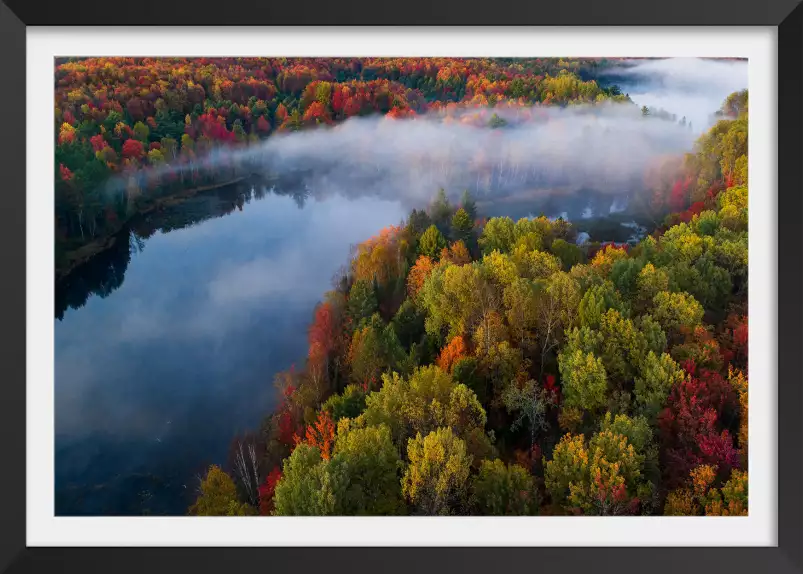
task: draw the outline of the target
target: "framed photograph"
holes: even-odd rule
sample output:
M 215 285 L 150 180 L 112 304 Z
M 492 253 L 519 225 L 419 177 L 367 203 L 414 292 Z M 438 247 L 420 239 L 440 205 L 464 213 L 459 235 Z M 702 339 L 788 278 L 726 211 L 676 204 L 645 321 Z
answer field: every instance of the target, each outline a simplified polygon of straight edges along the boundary
M 750 5 L 684 2 L 646 8 L 629 3 L 509 6 L 503 11 L 450 2 L 379 9 L 358 1 L 335 7 L 316 0 L 302 10 L 240 3 L 205 7 L 183 1 L 132 7 L 2 0 L 0 19 L 8 129 L 2 143 L 7 190 L 25 190 L 25 201 L 6 201 L 7 272 L 4 289 L 3 495 L 7 536 L 0 545 L 0 570 L 12 572 L 291 568 L 485 570 L 504 565 L 575 570 L 803 572 L 801 302 L 803 9 L 792 0 Z

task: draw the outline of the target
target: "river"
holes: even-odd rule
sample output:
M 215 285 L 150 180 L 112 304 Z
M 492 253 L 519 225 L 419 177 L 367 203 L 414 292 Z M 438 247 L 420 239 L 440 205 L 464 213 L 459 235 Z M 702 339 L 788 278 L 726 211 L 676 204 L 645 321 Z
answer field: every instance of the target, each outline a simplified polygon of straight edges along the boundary
M 398 224 L 407 212 L 398 202 L 363 197 L 355 201 L 336 195 L 319 200 L 260 192 L 248 202 L 242 200 L 254 192 L 243 185 L 198 197 L 163 214 L 154 215 L 134 226 L 149 238 L 126 241 L 71 277 L 71 284 L 57 289 L 58 306 L 86 299 L 84 306 L 66 309 L 55 327 L 56 515 L 184 514 L 195 495 L 199 476 L 209 463 L 224 463 L 234 433 L 256 427 L 275 402 L 273 375 L 306 356 L 306 330 L 314 309 L 338 268 L 348 260 L 350 246 L 376 233 L 385 225 Z M 189 223 L 193 224 L 167 232 L 160 230 Z

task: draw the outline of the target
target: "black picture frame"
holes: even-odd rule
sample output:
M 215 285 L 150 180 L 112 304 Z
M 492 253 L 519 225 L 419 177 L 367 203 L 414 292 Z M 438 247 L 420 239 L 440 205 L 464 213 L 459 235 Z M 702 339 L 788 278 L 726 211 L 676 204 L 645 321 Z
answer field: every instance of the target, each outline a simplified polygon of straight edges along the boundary
M 4 84 L 0 92 L 4 129 L 0 138 L 4 198 L 0 236 L 3 245 L 2 318 L 0 425 L 3 449 L 0 476 L 0 572 L 159 572 L 256 570 L 299 571 L 326 569 L 395 572 L 419 570 L 482 572 L 531 568 L 574 572 L 727 573 L 767 572 L 803 574 L 803 365 L 803 298 L 803 252 L 803 147 L 803 9 L 798 0 L 677 0 L 650 4 L 633 0 L 537 3 L 516 1 L 497 9 L 480 2 L 445 0 L 436 3 L 409 0 L 401 5 L 354 0 L 335 2 L 308 0 L 303 4 L 229 1 L 222 5 L 195 0 L 117 3 L 95 0 L 70 1 L 4 0 L 0 8 L 0 58 Z M 592 26 L 629 25 L 692 26 L 778 26 L 778 34 L 778 202 L 778 441 L 778 547 L 766 548 L 266 548 L 26 548 L 26 283 L 18 279 L 26 276 L 26 207 L 23 194 L 50 190 L 26 190 L 26 157 L 25 138 L 26 26 L 106 26 L 110 25 L 226 26 L 285 25 L 369 26 L 470 25 Z

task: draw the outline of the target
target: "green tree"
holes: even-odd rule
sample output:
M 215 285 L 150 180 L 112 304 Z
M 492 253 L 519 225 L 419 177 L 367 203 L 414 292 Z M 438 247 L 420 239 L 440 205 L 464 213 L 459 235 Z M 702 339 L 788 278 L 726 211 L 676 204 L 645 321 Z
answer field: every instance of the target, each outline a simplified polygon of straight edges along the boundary
M 342 515 L 392 515 L 401 513 L 404 507 L 399 486 L 399 472 L 401 465 L 397 449 L 392 442 L 389 430 L 385 425 L 376 427 L 358 428 L 338 433 L 333 455 L 327 470 L 332 474 L 346 476 L 342 487 L 337 493 L 337 512 Z
M 508 254 L 504 254 L 496 250 L 485 255 L 481 262 L 482 269 L 487 277 L 496 282 L 499 286 L 504 287 L 514 282 L 519 276 L 518 270 L 516 265 Z
M 605 369 L 601 360 L 595 357 L 593 353 L 585 353 L 578 349 L 572 351 L 568 349 L 562 352 L 559 357 L 559 366 L 565 397 L 565 406 L 570 407 L 575 407 L 587 412 L 593 413 L 598 411 L 607 404 L 607 379 Z
M 459 359 L 454 363 L 452 371 L 452 376 L 455 382 L 464 385 L 475 393 L 479 401 L 483 404 L 485 400 L 485 382 L 479 369 L 479 364 L 477 358 L 473 357 L 463 357 Z
M 465 209 L 461 207 L 455 213 L 452 218 L 451 223 L 456 239 L 467 239 L 472 231 L 474 223 L 471 217 Z
M 419 241 L 418 250 L 418 254 L 428 256 L 436 260 L 440 257 L 441 250 L 448 246 L 445 238 L 435 225 L 431 225 L 422 235 Z
M 476 219 L 477 215 L 476 203 L 468 190 L 464 190 L 461 199 L 460 205 L 467 214 L 472 222 Z
M 672 388 L 684 379 L 684 372 L 680 367 L 666 352 L 658 356 L 651 350 L 639 367 L 639 375 L 635 379 L 635 400 L 638 411 L 650 420 L 654 421 L 664 406 Z
M 390 430 L 394 441 L 398 446 L 404 446 L 408 438 L 417 432 L 425 435 L 437 428 L 449 428 L 462 438 L 466 438 L 475 429 L 483 430 L 486 422 L 486 413 L 473 392 L 464 385 L 455 383 L 450 375 L 433 364 L 416 369 L 410 377 L 403 377 L 395 373 L 384 375 L 381 390 L 370 393 L 366 399 L 365 422 L 371 425 L 386 424 Z
M 562 341 L 565 333 L 577 322 L 577 309 L 580 298 L 579 285 L 569 274 L 562 272 L 556 272 L 546 280 L 544 288 L 539 292 L 538 301 L 538 323 L 537 327 L 538 343 L 541 350 L 539 380 L 543 375 L 545 366 L 552 353 Z
M 472 480 L 472 506 L 475 512 L 480 515 L 534 515 L 538 513 L 539 503 L 538 494 L 532 477 L 523 466 L 515 465 L 505 465 L 499 458 L 492 461 L 484 460 L 481 465 L 478 473 Z
M 323 459 L 318 448 L 303 442 L 296 446 L 289 458 L 285 460 L 283 474 L 276 486 L 274 496 L 275 514 L 288 516 L 333 515 L 383 515 L 398 514 L 403 508 L 399 487 L 399 474 L 400 462 L 397 449 L 392 443 L 388 429 L 383 426 L 363 428 L 351 428 L 347 425 L 340 425 L 331 459 Z
M 584 258 L 583 253 L 577 245 L 568 242 L 561 238 L 559 238 L 552 242 L 550 249 L 551 253 L 558 257 L 562 263 L 564 271 L 569 271 L 574 266 L 583 262 Z
M 622 300 L 611 281 L 605 279 L 602 283 L 590 286 L 581 299 L 578 308 L 579 324 L 593 329 L 599 328 L 602 318 L 609 309 L 615 309 L 625 316 L 629 315 L 626 304 Z
M 669 277 L 665 270 L 660 268 L 656 268 L 652 263 L 647 263 L 639 272 L 636 282 L 637 298 L 641 305 L 642 309 L 647 308 L 652 302 L 655 296 L 660 292 L 669 290 Z
M 288 516 L 314 516 L 335 515 L 339 509 L 337 501 L 339 493 L 345 488 L 346 477 L 327 472 L 328 467 L 321 457 L 319 449 L 302 442 L 296 446 L 291 455 L 283 462 L 283 473 L 275 488 L 274 501 L 274 514 Z
M 658 322 L 653 319 L 650 314 L 637 317 L 634 323 L 637 330 L 644 335 L 647 347 L 647 352 L 651 351 L 657 355 L 661 354 L 666 350 L 667 344 L 667 340 L 666 335 Z
M 181 137 L 181 148 L 182 154 L 187 154 L 193 150 L 195 143 L 191 136 L 185 133 Z
M 378 310 L 378 304 L 376 294 L 373 283 L 367 280 L 356 280 L 349 291 L 348 306 L 348 314 L 354 327 L 358 327 L 365 321 L 371 318 Z
M 610 277 L 617 290 L 627 299 L 632 300 L 636 294 L 638 287 L 638 280 L 640 272 L 644 265 L 644 261 L 632 258 L 616 260 L 611 269 Z
M 543 251 L 543 238 L 541 232 L 536 230 L 527 232 L 522 234 L 517 233 L 521 227 L 518 222 L 514 228 L 514 234 L 516 238 L 515 242 L 512 248 L 513 251 L 524 254 L 528 254 L 533 251 Z
M 148 162 L 152 165 L 157 166 L 161 165 L 165 163 L 165 158 L 162 152 L 158 149 L 153 149 L 148 152 L 147 156 L 148 158 Z
M 488 124 L 492 129 L 496 129 L 501 128 L 507 125 L 507 121 L 500 117 L 494 112 L 491 117 Z
M 161 148 L 167 161 L 171 161 L 177 159 L 178 155 L 178 143 L 175 138 L 167 137 L 163 137 L 160 141 Z
M 408 298 L 402 303 L 392 321 L 393 327 L 400 342 L 408 351 L 414 343 L 420 342 L 425 331 L 424 324 L 425 317 L 415 304 L 412 299 Z
M 661 471 L 658 458 L 659 452 L 650 421 L 643 414 L 632 417 L 622 414 L 618 414 L 614 417 L 609 411 L 602 420 L 600 427 L 601 432 L 607 431 L 627 438 L 628 444 L 632 445 L 638 456 L 643 457 L 642 466 L 642 472 L 645 483 L 637 485 L 642 510 L 655 510 L 659 503 L 656 496 L 655 485 L 661 480 Z
M 438 192 L 430 207 L 430 214 L 434 223 L 445 229 L 448 224 L 453 211 L 453 209 L 446 195 L 445 190 L 441 188 Z
M 600 357 L 604 365 L 609 380 L 620 383 L 626 383 L 632 380 L 647 351 L 647 341 L 643 333 L 636 329 L 633 321 L 624 317 L 615 309 L 609 309 L 600 320 L 598 344 L 595 349 L 595 354 Z
M 430 273 L 418 295 L 420 305 L 426 312 L 425 326 L 428 333 L 436 334 L 447 330 L 449 340 L 460 335 L 465 335 L 490 314 L 497 311 L 499 307 L 499 298 L 496 290 L 485 277 L 477 263 L 470 265 L 440 265 Z
M 542 279 L 547 279 L 556 274 L 560 271 L 562 267 L 560 259 L 554 255 L 543 251 L 535 250 L 531 250 L 518 242 L 514 247 L 510 258 L 515 264 L 518 270 L 519 275 L 533 280 Z M 523 240 L 534 236 L 534 233 L 529 233 L 521 238 Z
M 512 219 L 508 217 L 497 217 L 489 220 L 484 227 L 479 241 L 479 245 L 484 253 L 487 254 L 497 250 L 503 253 L 507 253 L 511 251 L 516 240 L 515 233 L 515 225 Z
M 653 299 L 654 307 L 653 316 L 667 333 L 672 337 L 676 338 L 684 332 L 690 332 L 701 324 L 704 312 L 703 308 L 697 300 L 690 294 L 681 292 L 673 293 L 664 291 L 657 294 Z
M 322 404 L 321 409 L 329 413 L 335 422 L 343 418 L 355 418 L 361 414 L 365 407 L 365 392 L 357 385 L 350 384 L 346 386 L 342 393 L 333 395 Z
M 538 288 L 531 280 L 520 278 L 516 278 L 513 282 L 506 286 L 503 293 L 503 301 L 505 306 L 506 316 L 512 334 L 520 347 L 526 347 L 533 336 L 538 326 L 539 315 L 538 296 Z
M 385 325 L 377 313 L 364 326 L 354 332 L 349 350 L 349 360 L 351 368 L 352 380 L 356 383 L 372 385 L 378 382 L 382 373 L 399 368 L 405 357 L 405 353 L 397 337 L 392 325 Z

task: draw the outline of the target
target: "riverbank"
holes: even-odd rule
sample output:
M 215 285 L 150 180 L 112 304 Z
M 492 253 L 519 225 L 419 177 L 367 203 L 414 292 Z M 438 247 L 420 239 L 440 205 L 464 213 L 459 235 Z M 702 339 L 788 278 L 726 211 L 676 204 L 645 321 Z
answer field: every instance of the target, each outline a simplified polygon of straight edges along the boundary
M 61 265 L 57 261 L 55 269 L 55 282 L 63 281 L 73 271 L 99 254 L 113 247 L 120 238 L 121 231 L 131 224 L 138 218 L 162 209 L 180 204 L 188 199 L 206 191 L 210 191 L 239 183 L 253 176 L 255 174 L 248 174 L 223 182 L 205 185 L 179 191 L 164 197 L 156 198 L 148 205 L 136 211 L 123 221 L 118 229 L 114 233 L 98 238 L 75 249 L 64 253 Z

